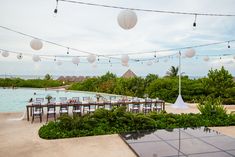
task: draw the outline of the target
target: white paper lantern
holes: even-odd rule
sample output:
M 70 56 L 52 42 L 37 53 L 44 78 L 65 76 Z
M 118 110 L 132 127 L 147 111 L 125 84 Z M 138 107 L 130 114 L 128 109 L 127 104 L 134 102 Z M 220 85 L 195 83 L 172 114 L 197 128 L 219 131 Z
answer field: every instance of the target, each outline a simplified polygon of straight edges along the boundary
M 93 68 L 97 68 L 97 64 L 95 63 L 93 63 L 92 66 Z
M 21 60 L 23 57 L 22 53 L 20 53 L 17 55 L 17 59 Z
M 132 28 L 136 25 L 137 21 L 137 16 L 135 12 L 131 10 L 122 10 L 119 14 L 117 19 L 119 26 L 126 30 L 128 30 Z
M 43 44 L 41 40 L 37 39 L 32 39 L 30 43 L 31 48 L 35 50 L 40 50 L 43 46 Z
M 122 66 L 129 67 L 128 63 L 122 63 Z
M 40 57 L 41 56 L 35 55 L 34 54 L 32 58 L 34 62 L 39 62 L 41 60 Z
M 3 51 L 2 54 L 3 57 L 8 57 L 9 56 L 9 52 L 5 51 Z
M 205 56 L 203 60 L 207 62 L 208 60 L 209 62 L 209 57 L 207 55 L 206 58 Z
M 122 64 L 128 64 L 129 60 L 129 56 L 125 54 L 123 56 L 122 54 L 121 60 Z
M 185 56 L 189 58 L 191 58 L 195 56 L 196 52 L 194 49 L 190 49 L 186 51 Z
M 87 57 L 87 61 L 90 63 L 94 63 L 96 60 L 96 55 L 92 54 Z
M 80 62 L 80 61 L 79 57 L 73 57 L 72 59 L 72 63 L 75 64 L 79 64 Z
M 59 66 L 62 65 L 62 61 L 58 61 L 55 63 Z
M 152 61 L 148 61 L 147 64 L 149 66 L 150 66 L 154 63 Z

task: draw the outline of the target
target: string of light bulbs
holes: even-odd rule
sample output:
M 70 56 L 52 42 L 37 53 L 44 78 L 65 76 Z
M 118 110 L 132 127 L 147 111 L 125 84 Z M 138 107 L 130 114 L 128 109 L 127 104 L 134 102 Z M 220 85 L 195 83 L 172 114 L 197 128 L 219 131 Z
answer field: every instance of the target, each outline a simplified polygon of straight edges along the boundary
M 9 55 L 10 54 L 5 54 L 4 52 L 16 54 L 18 59 L 22 59 L 24 55 L 25 56 L 39 56 L 36 58 L 36 62 L 41 60 L 40 59 L 42 58 L 48 60 L 57 61 L 61 61 L 66 62 L 71 60 L 65 60 L 65 58 L 69 58 L 76 57 L 78 56 L 69 56 L 51 55 L 47 55 L 41 54 L 43 55 L 37 55 L 29 53 L 22 52 L 18 51 L 14 51 L 0 48 L 0 53 L 2 50 L 3 54 L 1 54 L 5 57 L 8 57 Z M 173 59 L 174 57 L 178 57 L 178 53 L 173 53 L 175 54 L 170 54 L 168 55 L 155 57 L 155 56 L 151 58 L 139 59 L 133 59 L 130 61 L 137 62 L 144 62 L 158 60 L 157 62 L 161 59 Z M 232 56 L 235 54 L 229 53 L 226 53 L 222 54 L 218 54 L 200 55 L 195 55 L 196 58 L 201 57 L 221 57 L 219 58 L 224 57 Z M 111 59 L 108 59 L 108 64 L 109 63 L 111 63 Z M 78 63 L 85 63 L 87 62 L 82 62 L 82 61 Z M 100 62 L 100 59 L 98 59 L 97 62 Z M 121 63 L 119 62 L 114 62 L 117 63 Z M 41 58 L 39 59 L 38 57 L 39 57 Z M 33 60 L 35 60 L 34 57 Z M 114 63 L 113 60 L 112 63 Z M 107 58 L 105 58 L 106 59 L 107 61 Z M 61 59 L 62 58 L 64 59 Z
M 133 55 L 150 54 L 154 54 L 155 57 L 156 55 L 156 53 L 165 52 L 178 51 L 182 50 L 193 49 L 197 48 L 206 47 L 214 45 L 218 45 L 226 43 L 228 48 L 232 48 L 231 47 L 230 43 L 235 42 L 235 39 L 228 40 L 224 41 L 214 42 L 203 44 L 189 46 L 174 48 L 168 49 L 164 49 L 148 51 L 137 52 L 123 53 L 122 54 L 118 53 L 109 52 L 109 54 L 100 54 L 96 52 L 93 52 L 81 50 L 76 48 L 70 47 L 54 42 L 44 39 L 24 33 L 23 32 L 12 29 L 11 28 L 0 25 L 0 28 L 16 33 L 24 36 L 29 37 L 33 39 L 38 39 L 42 41 L 59 47 L 66 48 L 68 51 L 71 50 L 84 53 L 91 55 L 95 55 L 99 57 L 101 57 L 113 59 L 121 59 L 119 58 L 115 58 L 115 56 L 126 55 Z M 80 55 L 75 55 L 78 57 L 86 57 L 88 56 Z M 66 57 L 64 54 L 62 57 Z M 69 54 L 67 57 L 70 57 L 70 56 Z M 71 56 L 71 57 L 73 57 L 75 56 Z M 54 56 L 56 55 L 51 55 Z
M 84 5 L 100 7 L 116 9 L 119 9 L 124 10 L 124 9 L 136 11 L 151 12 L 159 13 L 170 14 L 176 14 L 185 15 L 208 16 L 214 16 L 231 17 L 235 17 L 235 14 L 227 14 L 211 13 L 207 13 L 193 12 L 189 12 L 173 11 L 162 10 L 146 9 L 136 8 L 124 7 L 118 6 L 108 5 L 93 3 L 84 2 L 80 1 L 66 0 L 56 0 L 56 7 L 54 11 L 56 14 L 58 11 L 58 3 L 59 1 L 64 2 L 77 4 Z

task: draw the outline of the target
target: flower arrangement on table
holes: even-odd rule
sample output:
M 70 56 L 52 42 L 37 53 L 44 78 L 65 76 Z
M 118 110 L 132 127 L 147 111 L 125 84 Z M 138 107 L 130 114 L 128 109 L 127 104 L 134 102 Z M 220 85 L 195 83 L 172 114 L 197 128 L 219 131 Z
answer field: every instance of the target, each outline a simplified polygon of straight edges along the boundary
M 95 98 L 96 97 L 97 98 L 97 102 L 99 102 L 100 98 L 104 97 L 100 94 L 96 94 Z
M 48 103 L 50 103 L 50 101 L 52 98 L 52 96 L 50 95 L 48 95 L 44 98 L 48 100 Z

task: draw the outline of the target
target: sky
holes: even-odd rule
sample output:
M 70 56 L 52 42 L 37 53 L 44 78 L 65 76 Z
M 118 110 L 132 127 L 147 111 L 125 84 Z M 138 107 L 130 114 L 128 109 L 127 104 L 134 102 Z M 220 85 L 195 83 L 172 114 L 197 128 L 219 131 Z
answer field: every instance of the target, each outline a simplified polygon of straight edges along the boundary
M 138 19 L 136 26 L 129 30 L 125 30 L 120 27 L 117 22 L 117 16 L 123 10 L 117 9 L 107 8 L 68 3 L 59 1 L 57 14 L 53 14 L 56 4 L 56 0 L 0 0 L 0 26 L 7 27 L 35 37 L 54 42 L 69 47 L 91 52 L 98 55 L 106 55 L 119 54 L 114 58 L 120 58 L 122 54 L 140 52 L 148 52 L 210 43 L 231 40 L 235 40 L 235 17 L 223 17 L 197 16 L 197 28 L 193 29 L 194 15 L 177 15 L 147 12 L 135 11 Z M 160 76 L 164 76 L 171 66 L 178 66 L 178 57 L 163 57 L 165 56 L 178 53 L 178 51 L 160 52 L 156 54 L 157 58 L 162 56 L 157 63 L 156 58 L 151 65 L 146 61 L 137 62 L 129 61 L 129 67 L 122 66 L 120 59 L 108 59 L 99 57 L 94 65 L 87 62 L 86 57 L 88 54 L 70 50 L 67 56 L 67 49 L 43 42 L 43 48 L 38 51 L 33 50 L 29 44 L 32 38 L 25 36 L 0 28 L 0 49 L 2 49 L 30 54 L 29 56 L 23 55 L 23 60 L 17 60 L 16 54 L 10 53 L 9 57 L 3 57 L 0 53 L 0 75 L 44 75 L 48 73 L 52 75 L 68 75 L 72 76 L 76 75 L 93 76 L 102 75 L 109 71 L 120 76 L 126 71 L 130 69 L 139 76 L 145 76 L 150 73 L 157 74 Z M 235 14 L 234 8 L 235 4 L 235 0 L 173 0 L 169 1 L 161 0 L 111 0 L 90 0 L 86 2 L 135 8 L 187 12 L 215 13 L 222 14 Z M 235 42 L 230 43 L 231 48 L 227 47 L 227 43 L 199 48 L 195 48 L 196 56 L 192 58 L 182 58 L 182 71 L 184 75 L 193 76 L 206 76 L 209 70 L 219 68 L 223 66 L 235 77 Z M 129 55 L 130 59 L 154 59 L 154 53 Z M 41 62 L 35 62 L 31 59 L 33 54 L 40 55 L 48 55 L 53 56 L 50 58 L 41 58 Z M 77 65 L 73 64 L 70 56 L 80 56 L 81 63 Z M 211 58 L 206 62 L 202 59 L 206 56 L 217 55 Z M 63 55 L 68 57 L 59 58 L 55 58 L 56 55 Z M 56 65 L 57 60 L 62 60 L 62 65 Z M 228 56 L 223 56 L 223 54 L 233 54 Z M 184 54 L 186 50 L 180 50 Z

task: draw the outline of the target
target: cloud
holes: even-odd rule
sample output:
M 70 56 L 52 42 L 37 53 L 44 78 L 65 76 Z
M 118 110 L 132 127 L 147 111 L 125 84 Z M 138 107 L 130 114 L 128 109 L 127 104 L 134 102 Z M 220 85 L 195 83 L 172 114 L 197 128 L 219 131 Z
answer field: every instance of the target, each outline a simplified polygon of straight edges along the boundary
M 181 15 L 173 15 L 157 13 L 141 12 L 136 12 L 138 16 L 138 22 L 135 28 L 128 31 L 121 29 L 117 23 L 117 16 L 121 10 L 88 6 L 59 2 L 58 13 L 56 17 L 53 16 L 53 10 L 55 7 L 55 1 L 42 0 L 40 1 L 33 0 L 29 1 L 23 0 L 21 1 L 5 1 L 1 3 L 0 10 L 1 25 L 5 26 L 48 40 L 67 46 L 100 54 L 119 54 L 139 52 L 149 52 L 155 50 L 176 48 L 181 47 L 233 39 L 235 35 L 235 22 L 233 17 L 206 17 L 198 16 L 197 21 L 197 27 L 194 31 L 192 25 L 195 16 Z M 131 0 L 122 1 L 118 0 L 111 1 L 105 0 L 92 0 L 89 2 L 103 4 L 150 9 L 176 11 L 211 13 L 220 13 L 235 14 L 234 9 L 235 1 L 231 0 L 217 1 L 219 0 L 180 0 L 171 0 L 169 3 L 163 0 L 159 1 L 151 0 L 147 1 L 139 1 L 135 3 Z M 44 43 L 43 49 L 39 51 L 33 51 L 29 46 L 30 38 L 26 37 L 0 29 L 0 48 L 41 55 L 66 55 L 67 49 Z M 53 70 L 42 64 L 38 69 L 37 73 L 43 73 L 47 72 L 61 74 L 61 73 L 68 74 L 102 74 L 111 69 L 113 71 L 119 74 L 124 72 L 127 68 L 116 66 L 112 67 L 98 64 L 95 70 L 88 64 L 84 64 L 78 67 L 71 64 L 70 59 L 66 58 L 67 62 L 58 68 L 56 64 L 52 63 L 48 64 L 57 70 Z M 129 68 L 133 68 L 139 74 L 146 74 L 152 72 L 164 75 L 166 70 L 173 64 L 177 66 L 177 57 L 165 63 L 162 59 L 158 64 L 150 66 L 146 66 L 146 64 L 136 63 L 132 63 Z M 186 61 L 185 72 L 191 75 L 205 75 L 209 69 L 215 64 L 208 64 L 199 59 L 197 60 L 190 60 L 194 63 Z M 217 55 L 226 53 L 235 54 L 235 43 L 230 43 L 231 47 L 229 51 L 226 44 L 200 48 L 196 49 L 197 53 L 202 55 L 211 54 Z M 22 61 L 16 61 L 15 55 L 11 55 L 7 58 L 1 57 L 1 61 L 7 64 L 15 64 L 16 68 L 12 71 L 6 65 L 4 70 L 19 73 L 23 72 L 23 68 L 33 63 L 31 57 L 24 57 Z M 130 58 L 151 58 L 155 54 L 136 55 L 131 55 Z M 70 55 L 83 55 L 85 54 L 70 50 Z M 178 52 L 166 52 L 157 54 L 160 56 L 176 53 Z M 35 73 L 33 68 L 29 66 L 27 73 Z M 235 75 L 235 70 L 230 71 Z M 19 65 L 22 63 L 26 65 Z

